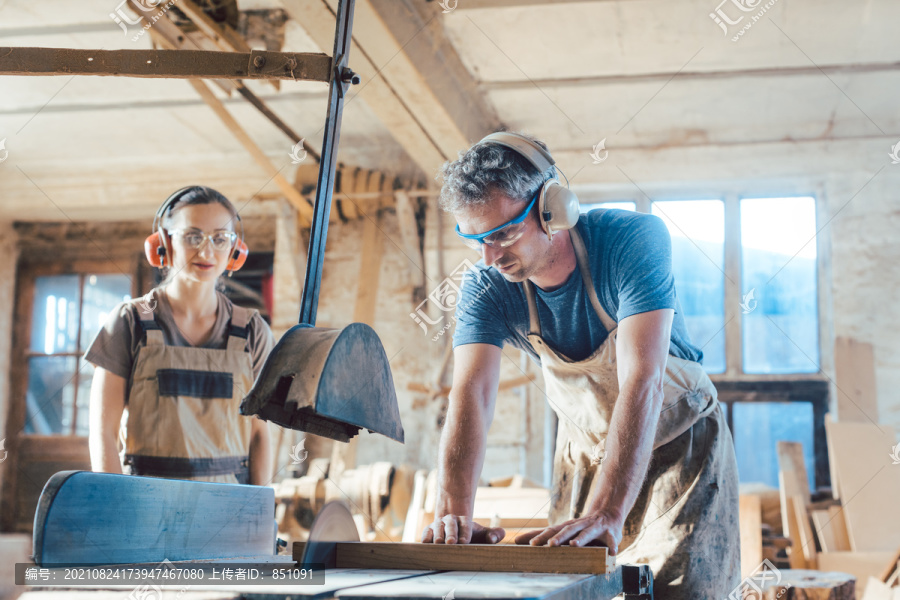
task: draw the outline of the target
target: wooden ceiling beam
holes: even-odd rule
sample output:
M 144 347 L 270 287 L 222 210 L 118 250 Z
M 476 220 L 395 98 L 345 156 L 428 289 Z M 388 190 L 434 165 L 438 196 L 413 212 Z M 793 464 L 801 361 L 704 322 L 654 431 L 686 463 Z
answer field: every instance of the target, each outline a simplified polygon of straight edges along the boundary
M 431 177 L 446 160 L 456 157 L 456 152 L 468 146 L 468 140 L 425 81 L 421 74 L 412 64 L 403 47 L 392 34 L 369 0 L 356 0 L 349 64 L 364 82 L 351 92 L 348 106 L 357 101 L 365 102 L 370 110 L 380 119 L 396 141 L 427 176 Z M 334 29 L 336 0 L 284 0 L 283 4 L 289 16 L 303 27 L 320 48 L 328 48 L 333 44 L 332 33 Z
M 292 53 L 257 51 L 246 53 L 191 50 L 111 50 L 56 48 L 0 47 L 0 75 L 31 76 L 57 76 L 80 75 L 150 78 L 201 79 L 292 79 L 329 82 L 332 60 L 328 55 L 316 53 Z

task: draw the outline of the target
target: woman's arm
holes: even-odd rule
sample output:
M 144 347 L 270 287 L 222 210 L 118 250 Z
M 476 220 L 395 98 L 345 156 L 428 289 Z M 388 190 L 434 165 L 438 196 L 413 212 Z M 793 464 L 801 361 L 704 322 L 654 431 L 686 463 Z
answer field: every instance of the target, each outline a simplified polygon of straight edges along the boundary
M 91 386 L 89 414 L 89 443 L 92 471 L 99 472 L 122 473 L 122 468 L 118 454 L 117 439 L 125 404 L 126 379 L 100 367 L 96 367 Z
M 269 430 L 266 422 L 256 417 L 249 417 L 252 419 L 251 438 L 249 452 L 250 485 L 267 485 L 271 483 L 272 477 L 272 460 Z

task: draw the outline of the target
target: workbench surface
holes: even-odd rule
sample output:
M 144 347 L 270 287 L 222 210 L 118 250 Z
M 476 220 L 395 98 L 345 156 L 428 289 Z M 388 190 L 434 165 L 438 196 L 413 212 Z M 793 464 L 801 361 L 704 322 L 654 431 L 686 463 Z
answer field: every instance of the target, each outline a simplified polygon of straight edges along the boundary
M 129 595 L 135 586 L 100 586 L 73 588 L 28 587 L 20 600 L 88 600 L 121 600 L 125 598 L 136 600 L 223 600 L 243 598 L 263 600 L 285 600 L 293 598 L 305 600 L 350 599 L 357 600 L 399 598 L 407 600 L 480 599 L 503 600 L 507 599 L 560 600 L 610 600 L 622 592 L 621 568 L 617 568 L 613 573 L 601 576 L 595 575 L 472 572 L 466 571 L 425 571 L 370 569 L 326 569 L 324 585 L 193 585 L 184 591 L 182 586 L 161 586 L 163 593 L 159 596 L 149 590 Z

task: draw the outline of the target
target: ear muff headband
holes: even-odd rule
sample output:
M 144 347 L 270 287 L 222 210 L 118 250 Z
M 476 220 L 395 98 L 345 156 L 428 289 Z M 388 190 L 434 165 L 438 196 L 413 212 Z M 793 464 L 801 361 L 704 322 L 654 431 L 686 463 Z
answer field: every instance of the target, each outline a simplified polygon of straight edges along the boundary
M 539 220 L 542 228 L 551 240 L 554 232 L 574 227 L 580 215 L 580 203 L 575 193 L 567 187 L 562 186 L 556 176 L 544 181 L 539 192 Z M 503 146 L 516 152 L 530 162 L 543 176 L 551 167 L 555 167 L 555 161 L 549 152 L 528 138 L 512 132 L 496 132 L 486 136 L 475 145 L 485 143 Z
M 152 226 L 153 233 L 146 239 L 144 245 L 145 255 L 149 263 L 155 267 L 172 267 L 171 251 L 168 243 L 169 237 L 162 225 L 166 212 L 183 197 L 191 191 L 207 189 L 203 186 L 187 186 L 176 191 L 165 200 L 156 212 Z M 229 260 L 225 268 L 230 272 L 238 271 L 245 263 L 250 249 L 243 240 L 244 231 L 241 216 L 237 212 L 235 216 L 240 226 L 239 236 L 231 250 Z

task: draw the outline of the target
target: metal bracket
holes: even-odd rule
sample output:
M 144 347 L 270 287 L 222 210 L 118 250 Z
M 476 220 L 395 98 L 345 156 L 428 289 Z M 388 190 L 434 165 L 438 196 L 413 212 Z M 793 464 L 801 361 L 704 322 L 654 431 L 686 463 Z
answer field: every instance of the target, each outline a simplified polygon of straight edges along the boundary
M 653 577 L 649 565 L 621 565 L 624 597 L 628 600 L 652 600 L 653 596 Z
M 353 70 L 346 66 L 346 55 L 343 54 L 336 57 L 334 64 L 334 80 L 339 83 L 338 92 L 343 99 L 350 84 L 358 85 L 362 79 Z

